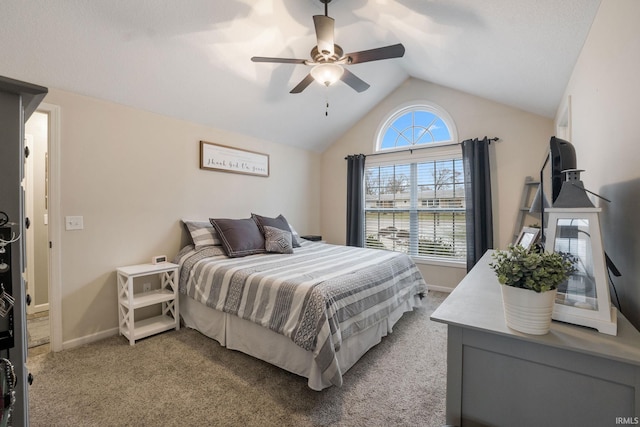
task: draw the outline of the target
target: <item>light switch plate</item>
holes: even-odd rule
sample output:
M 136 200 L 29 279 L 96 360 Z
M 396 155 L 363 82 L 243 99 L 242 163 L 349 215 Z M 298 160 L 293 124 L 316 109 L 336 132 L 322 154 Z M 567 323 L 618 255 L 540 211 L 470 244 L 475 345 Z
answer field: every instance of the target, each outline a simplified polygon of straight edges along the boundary
M 65 229 L 68 230 L 81 230 L 84 228 L 83 223 L 83 216 L 66 216 L 65 219 Z

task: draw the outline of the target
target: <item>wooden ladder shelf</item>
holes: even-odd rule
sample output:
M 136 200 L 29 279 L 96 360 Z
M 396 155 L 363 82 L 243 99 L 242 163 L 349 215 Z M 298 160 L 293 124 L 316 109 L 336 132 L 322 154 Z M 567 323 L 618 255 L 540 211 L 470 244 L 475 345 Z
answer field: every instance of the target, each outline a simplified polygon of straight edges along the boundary
M 514 229 L 512 242 L 515 243 L 522 229 L 525 225 L 525 221 L 528 215 L 535 217 L 539 217 L 539 214 L 531 213 L 529 212 L 536 192 L 539 186 L 539 181 L 535 180 L 530 176 L 526 176 L 525 180 L 518 212 L 517 218 Z

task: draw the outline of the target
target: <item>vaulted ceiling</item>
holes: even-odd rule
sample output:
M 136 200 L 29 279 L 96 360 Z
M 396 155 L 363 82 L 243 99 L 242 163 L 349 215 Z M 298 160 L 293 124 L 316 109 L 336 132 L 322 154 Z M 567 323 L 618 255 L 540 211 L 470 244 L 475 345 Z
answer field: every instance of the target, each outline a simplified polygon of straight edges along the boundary
M 335 19 L 335 40 L 347 53 L 400 43 L 407 49 L 403 58 L 349 65 L 349 70 L 372 86 L 360 94 L 340 81 L 327 88 L 315 82 L 299 95 L 288 93 L 310 71 L 306 65 L 251 63 L 252 55 L 307 59 L 316 42 L 312 16 L 324 14 L 324 5 L 318 0 L 23 0 L 17 1 L 1 0 L 0 5 L 0 75 L 65 90 L 280 143 L 322 151 L 409 77 L 436 83 L 548 117 L 553 117 L 601 0 L 333 0 L 329 5 L 329 15 Z M 416 94 L 423 99 L 429 94 Z

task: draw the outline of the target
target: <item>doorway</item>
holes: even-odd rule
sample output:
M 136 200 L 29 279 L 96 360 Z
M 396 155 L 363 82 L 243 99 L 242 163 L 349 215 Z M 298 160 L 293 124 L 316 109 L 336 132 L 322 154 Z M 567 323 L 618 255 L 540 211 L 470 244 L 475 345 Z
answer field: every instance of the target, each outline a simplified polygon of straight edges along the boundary
M 49 255 L 48 208 L 48 181 L 49 163 L 48 159 L 49 141 L 49 113 L 40 111 L 35 111 L 25 125 L 25 145 L 29 153 L 25 160 L 24 177 L 25 199 L 25 214 L 31 225 L 25 230 L 26 240 L 26 281 L 27 293 L 30 298 L 30 303 L 27 307 L 27 322 L 28 348 L 39 353 L 48 351 L 50 340 L 49 305 Z
M 25 128 L 26 143 L 31 137 L 39 155 L 29 156 L 35 161 L 31 165 L 34 177 L 31 181 L 35 183 L 39 181 L 40 190 L 29 190 L 29 179 L 31 175 L 27 170 L 30 166 L 25 161 L 25 212 L 29 209 L 30 202 L 33 209 L 38 203 L 41 207 L 26 215 L 34 226 L 27 229 L 26 248 L 27 255 L 26 266 L 27 290 L 31 297 L 31 303 L 27 308 L 27 316 L 41 317 L 48 314 L 48 326 L 44 325 L 44 332 L 40 335 L 49 335 L 49 345 L 44 345 L 46 351 L 62 351 L 61 274 L 60 243 L 61 231 L 59 224 L 60 217 L 60 106 L 42 103 L 26 123 Z M 30 230 L 34 241 L 30 244 Z M 27 321 L 27 332 L 29 332 L 29 321 Z M 36 164 L 36 157 L 41 160 Z M 30 266 L 35 270 L 31 273 Z M 38 143 L 36 136 L 41 140 Z M 41 238 L 45 235 L 46 239 Z M 42 265 L 46 266 L 43 270 Z

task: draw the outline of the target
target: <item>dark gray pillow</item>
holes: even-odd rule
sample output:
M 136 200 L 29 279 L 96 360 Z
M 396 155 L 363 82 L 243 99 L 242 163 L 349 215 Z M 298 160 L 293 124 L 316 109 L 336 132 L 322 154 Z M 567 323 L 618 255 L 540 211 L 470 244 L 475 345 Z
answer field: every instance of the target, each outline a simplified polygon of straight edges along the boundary
M 299 243 L 293 235 L 291 230 L 285 217 L 281 214 L 275 218 L 266 217 L 252 213 L 252 217 L 258 226 L 261 232 L 264 234 L 264 226 L 269 226 L 281 229 L 282 230 L 287 231 L 292 234 L 292 243 L 293 247 L 300 247 Z
M 265 252 L 265 244 L 264 237 L 254 220 L 250 218 L 244 219 L 217 219 L 211 218 L 210 222 L 217 231 L 226 254 L 230 257 L 242 257 L 248 255 L 263 253 Z
M 293 254 L 292 237 L 292 233 L 275 227 L 268 226 L 264 226 L 265 246 L 266 251 L 271 252 L 285 254 Z

